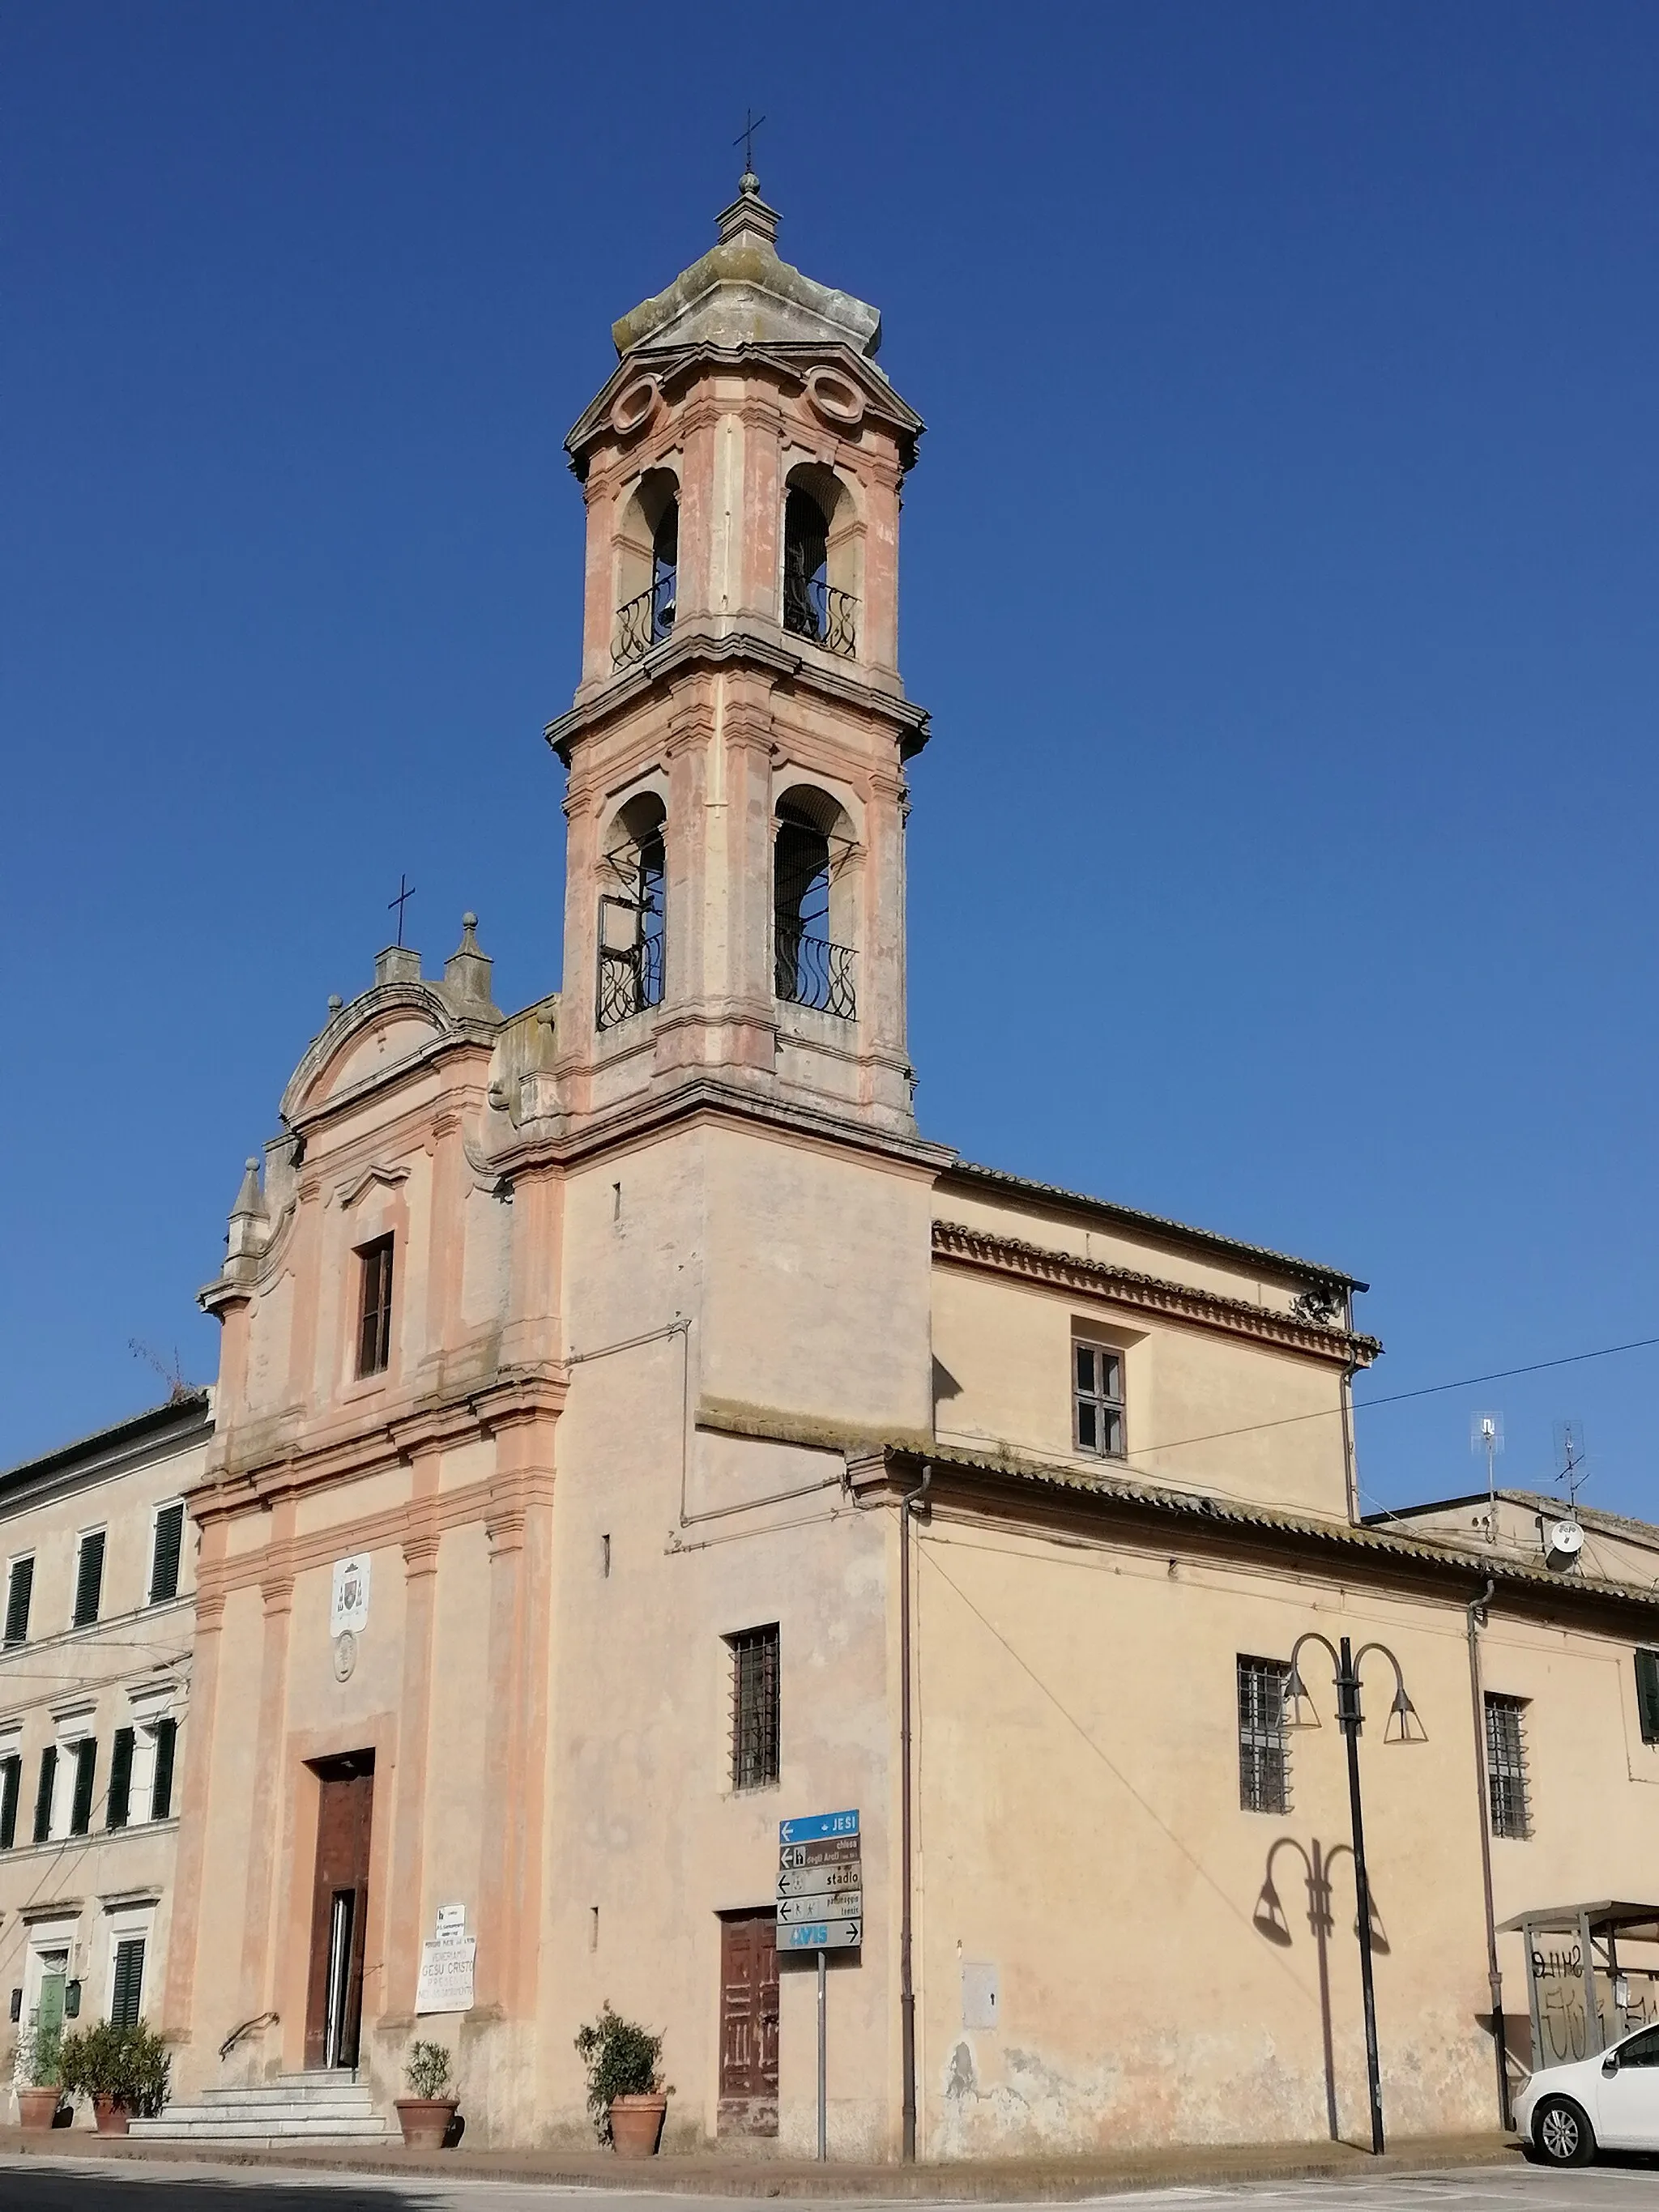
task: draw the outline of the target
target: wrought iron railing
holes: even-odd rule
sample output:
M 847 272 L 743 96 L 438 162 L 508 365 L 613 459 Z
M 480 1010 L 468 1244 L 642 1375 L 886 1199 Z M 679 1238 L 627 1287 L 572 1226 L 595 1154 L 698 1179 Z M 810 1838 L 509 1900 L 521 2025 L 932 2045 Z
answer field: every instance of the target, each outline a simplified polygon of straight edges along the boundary
M 827 650 L 846 657 L 856 656 L 859 601 L 854 596 L 822 580 L 785 572 L 784 626 L 787 632 L 805 637 Z
M 615 668 L 641 659 L 671 635 L 676 617 L 676 575 L 671 570 L 618 609 L 611 651 Z
M 618 948 L 599 946 L 597 1025 L 601 1030 L 662 1002 L 664 975 L 664 938 L 660 933 L 643 938 L 635 947 Z
M 807 1006 L 849 1021 L 856 1018 L 854 950 L 809 933 L 805 928 L 780 918 L 776 924 L 775 957 L 775 994 L 779 1000 Z

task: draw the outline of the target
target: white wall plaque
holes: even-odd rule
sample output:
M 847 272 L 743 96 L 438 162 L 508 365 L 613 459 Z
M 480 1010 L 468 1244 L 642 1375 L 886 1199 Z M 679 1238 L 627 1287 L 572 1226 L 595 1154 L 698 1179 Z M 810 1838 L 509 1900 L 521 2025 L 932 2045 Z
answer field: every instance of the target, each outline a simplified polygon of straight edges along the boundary
M 415 2008 L 416 2014 L 469 2011 L 474 2003 L 474 1969 L 477 1937 L 447 1934 L 422 1943 Z
M 436 1911 L 435 1933 L 441 1938 L 447 1935 L 461 1935 L 465 1933 L 465 1909 L 464 1904 L 440 1905 Z
M 334 1638 L 348 1632 L 360 1634 L 366 1628 L 368 1612 L 371 1560 L 369 1554 L 359 1554 L 335 1562 L 332 1571 L 332 1595 L 330 1634 Z

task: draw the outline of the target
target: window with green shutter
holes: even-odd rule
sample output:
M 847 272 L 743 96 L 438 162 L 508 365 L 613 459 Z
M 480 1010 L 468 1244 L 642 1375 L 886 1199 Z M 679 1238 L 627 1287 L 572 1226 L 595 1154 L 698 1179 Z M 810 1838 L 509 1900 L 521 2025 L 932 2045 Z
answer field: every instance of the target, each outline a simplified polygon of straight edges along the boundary
M 34 1565 L 33 1556 L 12 1561 L 9 1572 L 3 1636 L 4 1645 L 10 1646 L 22 1644 L 27 1640 Z
M 74 1745 L 75 1769 L 69 1832 L 73 1836 L 82 1836 L 89 1832 L 94 1784 L 97 1748 L 95 1738 L 85 1736 Z
M 119 1940 L 117 1946 L 112 1981 L 111 2015 L 112 2024 L 120 2027 L 131 2027 L 139 2024 L 146 1942 L 141 1938 Z
M 49 1745 L 42 1750 L 34 1814 L 33 1838 L 35 1843 L 44 1843 L 49 1839 L 58 1750 L 55 1745 Z
M 152 1820 L 161 1820 L 170 1816 L 177 1730 L 177 1722 L 169 1717 L 159 1722 L 155 1728 L 155 1759 L 150 1815 Z
M 1635 1669 L 1640 1729 L 1643 1742 L 1651 1744 L 1659 1743 L 1659 1652 L 1652 1650 L 1638 1650 L 1635 1654 Z
M 178 1594 L 183 1531 L 184 1506 L 181 1501 L 162 1508 L 156 1515 L 149 1602 L 153 1605 L 172 1601 Z
M 76 1628 L 94 1623 L 99 1617 L 104 1565 L 106 1532 L 99 1529 L 82 1537 L 77 1561 L 72 1625 Z
M 10 1850 L 15 1847 L 16 1822 L 21 1791 L 21 1755 L 13 1754 L 0 1760 L 0 1850 Z
M 107 1800 L 106 1826 L 111 1831 L 123 1828 L 129 1823 L 131 1776 L 136 1733 L 132 1728 L 117 1729 L 113 1738 Z

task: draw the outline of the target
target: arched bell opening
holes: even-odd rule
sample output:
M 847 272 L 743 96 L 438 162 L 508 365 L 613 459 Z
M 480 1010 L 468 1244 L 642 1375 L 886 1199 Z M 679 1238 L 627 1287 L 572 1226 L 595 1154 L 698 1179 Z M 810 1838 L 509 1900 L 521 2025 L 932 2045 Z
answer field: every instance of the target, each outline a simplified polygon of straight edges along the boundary
M 859 612 L 855 514 L 851 493 L 833 472 L 816 464 L 803 464 L 790 471 L 786 482 L 783 542 L 783 626 L 786 631 L 847 658 L 857 655 Z
M 647 471 L 623 505 L 616 538 L 617 611 L 612 643 L 613 665 L 619 667 L 641 658 L 672 634 L 677 613 L 679 486 L 672 471 L 659 468 Z
M 812 787 L 796 786 L 780 798 L 775 814 L 774 858 L 774 977 L 775 998 L 848 1020 L 856 1019 L 856 957 L 853 926 L 856 903 L 853 866 L 856 849 L 846 814 L 830 795 Z
M 596 1027 L 602 1030 L 661 1003 L 665 975 L 665 807 L 658 793 L 639 793 L 617 811 L 605 841 L 600 866 L 599 906 Z

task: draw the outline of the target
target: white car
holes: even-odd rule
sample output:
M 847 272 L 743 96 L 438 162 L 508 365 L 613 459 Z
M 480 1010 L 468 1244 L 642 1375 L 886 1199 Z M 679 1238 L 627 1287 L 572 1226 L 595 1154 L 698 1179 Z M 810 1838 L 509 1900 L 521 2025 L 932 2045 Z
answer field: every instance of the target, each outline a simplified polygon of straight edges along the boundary
M 1516 2127 L 1541 2160 L 1557 2166 L 1583 2165 L 1593 2160 L 1598 2148 L 1659 2152 L 1659 2027 L 1646 2027 L 1620 2040 L 1601 2053 L 1575 2063 L 1545 2069 L 1533 2075 L 1513 2100 Z

